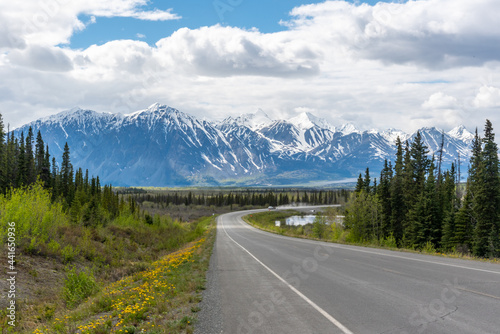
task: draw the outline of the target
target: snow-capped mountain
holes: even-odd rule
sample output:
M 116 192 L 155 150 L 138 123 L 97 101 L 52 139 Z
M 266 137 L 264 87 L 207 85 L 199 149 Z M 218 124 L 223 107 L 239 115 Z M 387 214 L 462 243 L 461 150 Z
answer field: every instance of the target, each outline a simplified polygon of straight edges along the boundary
M 148 108 L 128 115 L 102 113 L 76 108 L 33 122 L 15 130 L 18 134 L 31 126 L 34 132 L 41 131 L 43 139 L 49 146 L 51 155 L 60 160 L 65 142 L 70 146 L 72 165 L 88 169 L 91 174 L 99 175 L 103 183 L 111 183 L 117 186 L 245 185 L 282 185 L 299 184 L 306 185 L 310 182 L 331 181 L 355 177 L 369 167 L 373 177 L 382 169 L 384 159 L 393 159 L 395 154 L 395 139 L 399 136 L 402 142 L 411 141 L 415 135 L 392 129 L 382 132 L 374 130 L 362 132 L 350 123 L 337 128 L 326 121 L 306 112 L 288 120 L 273 120 L 262 110 L 235 118 L 229 117 L 220 122 L 209 122 L 164 105 L 154 104 Z M 422 128 L 420 132 L 431 154 L 438 154 L 444 135 L 443 160 L 446 167 L 460 155 L 463 162 L 469 155 L 472 134 L 463 127 L 458 127 L 447 133 L 435 128 Z
M 326 120 L 318 117 L 308 112 L 303 112 L 297 116 L 292 118 L 287 121 L 292 124 L 299 129 L 309 129 L 316 126 L 323 129 L 327 129 L 336 132 L 335 127 L 331 126 Z
M 455 128 L 448 132 L 448 135 L 451 137 L 464 142 L 468 144 L 470 144 L 474 138 L 474 134 L 473 134 L 466 129 L 463 125 L 462 125 Z
M 235 124 L 241 126 L 245 126 L 255 131 L 272 123 L 273 121 L 262 109 L 258 109 L 257 113 L 250 113 L 241 115 L 235 118 L 231 117 L 226 118 L 223 122 L 225 124 Z

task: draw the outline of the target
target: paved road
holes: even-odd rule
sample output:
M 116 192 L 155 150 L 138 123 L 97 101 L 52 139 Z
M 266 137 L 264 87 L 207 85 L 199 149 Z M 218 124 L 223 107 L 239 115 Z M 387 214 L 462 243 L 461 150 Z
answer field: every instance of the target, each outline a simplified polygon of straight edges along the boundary
M 296 333 L 300 334 L 313 333 L 383 333 L 387 334 L 436 333 L 500 333 L 500 265 L 342 245 L 285 237 L 261 231 L 249 226 L 240 219 L 247 211 L 226 214 L 219 217 L 217 238 L 211 265 L 207 298 L 196 332 L 204 334 L 215 333 Z

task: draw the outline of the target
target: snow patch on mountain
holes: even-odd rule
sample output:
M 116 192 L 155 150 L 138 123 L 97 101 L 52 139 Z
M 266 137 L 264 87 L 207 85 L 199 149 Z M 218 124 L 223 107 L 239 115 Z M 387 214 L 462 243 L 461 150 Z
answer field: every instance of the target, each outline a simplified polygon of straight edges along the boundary
M 51 149 L 51 155 L 59 159 L 66 141 L 70 147 L 73 166 L 88 168 L 91 173 L 114 185 L 145 186 L 173 186 L 194 184 L 229 185 L 237 183 L 241 185 L 303 183 L 352 177 L 357 175 L 368 167 L 375 174 L 382 168 L 384 159 L 394 159 L 395 141 L 398 135 L 403 143 L 416 135 L 393 129 L 380 132 L 374 129 L 362 132 L 352 124 L 345 124 L 337 130 L 325 120 L 306 111 L 288 120 L 273 120 L 262 110 L 234 118 L 230 116 L 221 122 L 208 122 L 163 104 L 155 103 L 147 108 L 127 115 L 103 113 L 75 108 L 35 121 L 16 130 L 26 132 L 31 125 L 34 132 L 40 130 L 45 141 Z M 444 134 L 445 141 L 443 161 L 450 163 L 459 155 L 464 160 L 470 153 L 470 145 L 473 135 L 462 126 Z M 443 131 L 435 128 L 422 128 L 420 132 L 431 153 L 439 152 Z
M 474 138 L 474 134 L 473 134 L 466 129 L 465 126 L 461 125 L 457 127 L 448 132 L 448 135 L 452 137 L 465 142 L 466 143 L 471 143 Z
M 241 115 L 235 118 L 231 117 L 226 118 L 222 123 L 225 124 L 235 124 L 241 126 L 245 126 L 249 128 L 254 131 L 255 131 L 271 124 L 274 122 L 267 114 L 266 112 L 259 108 L 256 113 L 249 113 Z
M 411 135 L 408 134 L 401 130 L 392 128 L 382 132 L 381 134 L 386 140 L 392 144 L 395 144 L 398 137 L 399 137 L 402 143 L 409 139 Z
M 335 133 L 335 128 L 328 123 L 325 119 L 317 117 L 309 112 L 303 112 L 298 115 L 288 120 L 288 122 L 294 125 L 301 130 L 307 130 L 315 126 L 320 127 L 318 128 L 333 130 Z
M 359 134 L 360 132 L 354 125 L 350 123 L 345 123 L 347 124 L 344 124 L 340 127 L 339 132 L 341 132 L 344 136 L 347 135 L 354 133 Z

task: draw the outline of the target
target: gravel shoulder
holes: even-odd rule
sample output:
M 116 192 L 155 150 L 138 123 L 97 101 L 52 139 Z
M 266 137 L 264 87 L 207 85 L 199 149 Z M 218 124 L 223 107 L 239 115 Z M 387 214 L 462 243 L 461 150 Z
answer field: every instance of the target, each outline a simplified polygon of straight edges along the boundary
M 217 247 L 217 239 L 215 243 L 210 260 L 207 276 L 206 288 L 203 292 L 202 296 L 202 300 L 199 304 L 200 312 L 198 312 L 194 334 L 218 334 L 223 332 L 223 323 L 222 316 L 220 287 L 218 277 L 218 273 L 217 269 L 218 263 L 216 247 Z

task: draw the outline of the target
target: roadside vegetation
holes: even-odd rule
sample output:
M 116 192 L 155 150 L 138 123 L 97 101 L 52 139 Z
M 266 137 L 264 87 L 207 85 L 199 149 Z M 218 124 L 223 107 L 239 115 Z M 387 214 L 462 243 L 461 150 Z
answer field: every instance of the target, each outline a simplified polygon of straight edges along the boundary
M 310 212 L 306 212 L 294 210 L 285 210 L 271 211 L 252 214 L 243 217 L 244 220 L 255 227 L 271 232 L 287 236 L 327 241 L 343 243 L 347 243 L 347 239 L 349 232 L 345 230 L 340 222 L 344 209 L 341 207 L 325 207 L 327 208 L 318 209 L 313 223 L 297 226 L 286 225 L 286 219 L 293 216 L 301 216 L 310 215 Z M 280 221 L 280 226 L 276 226 L 276 221 Z
M 183 221 L 194 219 L 207 214 L 219 214 L 237 210 L 247 210 L 280 206 L 288 206 L 292 208 L 303 203 L 315 205 L 341 204 L 347 202 L 349 196 L 352 191 L 344 189 L 335 190 L 278 188 L 274 189 L 264 188 L 256 188 L 246 189 L 242 188 L 226 189 L 185 189 L 181 190 L 151 189 L 146 188 L 133 193 L 129 190 L 123 189 L 125 196 L 139 205 L 141 209 L 146 210 L 151 213 L 170 216 L 176 219 Z M 123 191 L 119 188 L 118 192 Z
M 9 264 L 15 273 L 15 297 L 0 299 L 0 333 L 150 333 L 191 333 L 197 309 L 214 238 L 214 216 L 205 210 L 206 217 L 199 216 L 195 219 L 181 220 L 171 216 L 151 213 L 143 209 L 132 199 L 118 193 L 109 185 L 102 186 L 98 176 L 92 176 L 71 164 L 69 147 L 65 144 L 61 164 L 49 154 L 49 147 L 45 145 L 40 133 L 35 137 L 30 127 L 27 134 L 22 133 L 16 138 L 13 132 L 5 133 L 0 114 L 0 237 L 3 246 L 0 258 L 5 267 Z M 10 287 L 3 269 L 0 284 L 4 296 Z M 7 305 L 15 300 L 15 321 L 8 317 Z M 10 249 L 15 249 L 15 255 L 7 253 L 8 239 Z
M 406 142 L 404 146 L 398 138 L 395 165 L 386 160 L 379 179 L 372 180 L 367 168 L 364 177 L 360 174 L 355 188 L 343 209 L 330 208 L 317 215 L 314 223 L 301 226 L 286 226 L 283 219 L 296 213 L 265 212 L 245 217 L 247 221 L 257 227 L 279 234 L 357 245 L 414 251 L 444 256 L 449 256 L 473 259 L 488 259 L 492 262 L 500 263 L 500 175 L 498 153 L 491 123 L 487 120 L 483 139 L 476 133 L 472 146 L 472 156 L 469 162 L 467 185 L 460 184 L 459 167 L 454 163 L 448 171 L 441 170 L 442 151 L 436 156 L 429 157 L 427 148 L 423 143 L 422 138 L 418 132 L 413 142 Z M 274 220 L 282 220 L 281 226 L 276 228 Z
M 125 206 L 116 217 L 90 225 L 74 220 L 59 202 L 52 203 L 50 192 L 39 183 L 12 190 L 9 194 L 0 196 L 1 237 L 5 239 L 5 228 L 10 221 L 16 221 L 16 237 L 18 241 L 16 263 L 17 273 L 17 314 L 16 327 L 8 326 L 5 309 L 7 305 L 2 305 L 0 329 L 5 333 L 110 333 L 114 332 L 131 333 L 140 329 L 146 329 L 151 333 L 189 332 L 195 317 L 196 305 L 200 301 L 199 291 L 203 289 L 205 273 L 213 242 L 214 216 L 190 222 L 181 222 L 157 215 L 148 220 L 148 213 L 131 212 L 130 205 Z M 7 259 L 3 251 L 2 260 L 7 264 Z
M 360 175 L 355 191 L 346 207 L 345 228 L 350 232 L 347 241 L 360 242 L 382 243 L 388 240 L 399 247 L 430 252 L 451 253 L 492 259 L 500 257 L 500 176 L 498 150 L 491 122 L 487 120 L 482 139 L 476 131 L 472 146 L 472 156 L 469 162 L 468 177 L 465 188 L 460 183 L 459 167 L 454 163 L 449 171 L 442 171 L 441 160 L 445 144 L 444 139 L 437 157 L 428 155 L 428 151 L 419 132 L 411 143 L 407 142 L 403 145 L 398 138 L 397 142 L 397 150 L 394 167 L 386 160 L 378 182 L 372 182 L 367 168 L 364 178 Z

